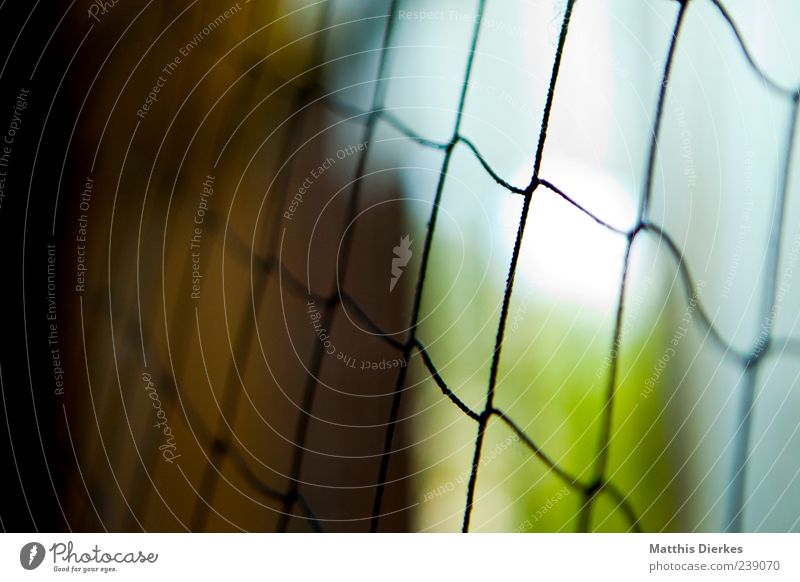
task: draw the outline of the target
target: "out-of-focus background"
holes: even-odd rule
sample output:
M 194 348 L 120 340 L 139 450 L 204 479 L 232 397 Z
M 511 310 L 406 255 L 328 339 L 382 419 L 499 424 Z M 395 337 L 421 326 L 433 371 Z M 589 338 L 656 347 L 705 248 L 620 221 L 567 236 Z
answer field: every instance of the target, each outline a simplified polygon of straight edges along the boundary
M 795 269 L 800 251 L 800 214 L 795 137 L 800 79 L 799 8 L 789 0 L 765 4 L 733 0 L 436 0 L 9 2 L 0 3 L 0 229 L 5 277 L 0 368 L 4 489 L 0 520 L 3 530 L 141 531 L 797 531 L 800 527 L 800 347 Z

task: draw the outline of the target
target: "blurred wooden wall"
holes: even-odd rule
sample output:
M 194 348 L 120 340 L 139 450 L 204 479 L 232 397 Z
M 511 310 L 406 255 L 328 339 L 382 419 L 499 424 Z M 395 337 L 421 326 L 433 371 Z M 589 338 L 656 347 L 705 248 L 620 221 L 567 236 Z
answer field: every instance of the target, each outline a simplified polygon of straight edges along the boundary
M 336 296 L 336 269 L 347 272 L 346 293 L 369 304 L 372 319 L 399 331 L 407 317 L 407 288 L 387 294 L 392 249 L 403 233 L 402 208 L 370 213 L 355 223 L 351 257 L 337 257 L 347 219 L 361 153 L 347 155 L 315 182 L 290 221 L 284 217 L 290 200 L 314 168 L 341 149 L 363 142 L 366 117 L 345 123 L 305 87 L 327 83 L 325 60 L 381 43 L 385 19 L 336 27 L 326 34 L 317 30 L 351 19 L 351 12 L 386 10 L 376 5 L 342 8 L 322 2 L 181 2 L 120 3 L 98 17 L 73 66 L 81 74 L 68 87 L 79 116 L 69 164 L 69 213 L 64 216 L 65 249 L 73 246 L 81 213 L 87 215 L 86 289 L 66 297 L 70 334 L 69 422 L 79 469 L 70 475 L 68 511 L 73 529 L 98 530 L 308 531 L 314 528 L 305 515 L 310 507 L 324 531 L 367 531 L 397 368 L 367 373 L 349 368 L 333 355 L 323 354 L 296 488 L 292 484 L 293 461 L 317 338 L 302 287 L 310 281 L 313 296 Z M 385 342 L 359 329 L 337 305 L 330 333 L 340 352 L 368 361 L 392 360 L 400 355 Z M 387 487 L 381 530 L 408 530 L 404 480 Z M 396 182 L 390 176 L 364 182 L 358 209 L 398 195 Z M 353 59 L 353 75 L 367 82 L 376 78 L 379 50 L 367 59 Z M 390 480 L 407 475 L 403 452 L 392 456 Z M 82 13 L 68 28 L 73 40 L 86 33 Z M 83 212 L 79 201 L 91 179 L 90 210 Z M 141 109 L 161 76 L 157 101 Z M 72 286 L 76 274 L 67 267 L 64 278 Z M 194 291 L 192 270 L 203 275 Z M 298 500 L 279 498 L 297 489 Z M 276 249 L 286 270 L 276 268 Z

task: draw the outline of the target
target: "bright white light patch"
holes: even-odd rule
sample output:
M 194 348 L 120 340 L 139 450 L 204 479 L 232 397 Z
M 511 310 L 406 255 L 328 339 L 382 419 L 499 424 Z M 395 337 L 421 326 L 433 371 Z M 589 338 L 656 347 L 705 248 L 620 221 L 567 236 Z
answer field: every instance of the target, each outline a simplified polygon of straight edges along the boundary
M 625 237 L 604 227 L 552 191 L 540 186 L 534 194 L 527 221 L 517 272 L 518 277 L 524 277 L 524 284 L 545 294 L 554 301 L 588 308 L 601 312 L 616 309 L 626 243 Z M 603 220 L 616 226 L 626 223 L 635 211 L 630 193 L 615 176 L 573 165 L 569 177 L 570 188 L 582 188 L 583 198 L 588 192 L 599 201 L 591 206 L 600 209 L 598 213 Z M 501 221 L 506 238 L 513 244 L 519 223 L 521 205 L 519 199 L 507 198 L 502 207 Z

